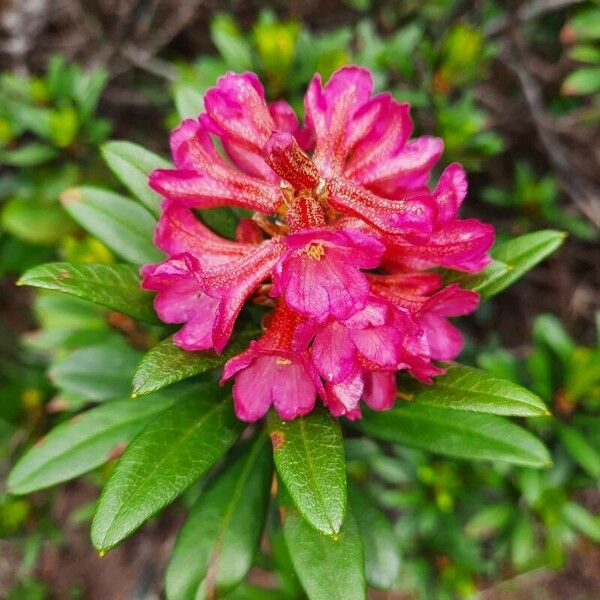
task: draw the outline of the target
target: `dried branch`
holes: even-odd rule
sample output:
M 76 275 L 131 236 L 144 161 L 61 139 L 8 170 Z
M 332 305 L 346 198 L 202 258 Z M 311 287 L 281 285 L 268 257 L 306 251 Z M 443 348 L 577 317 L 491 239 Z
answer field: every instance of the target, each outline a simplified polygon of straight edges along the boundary
M 539 139 L 558 178 L 561 186 L 581 212 L 587 216 L 600 229 L 600 191 L 594 183 L 586 178 L 572 162 L 562 142 L 555 132 L 547 113 L 540 87 L 526 66 L 517 45 L 510 41 L 506 41 L 500 50 L 499 58 L 508 68 L 514 72 L 520 84 L 532 120 L 537 132 Z

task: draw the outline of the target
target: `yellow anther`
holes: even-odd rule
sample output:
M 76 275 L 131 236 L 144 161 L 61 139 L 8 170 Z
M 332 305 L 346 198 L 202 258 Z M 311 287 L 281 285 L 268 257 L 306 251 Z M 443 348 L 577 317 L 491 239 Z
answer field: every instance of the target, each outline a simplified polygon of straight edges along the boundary
M 310 243 L 306 251 L 309 257 L 315 260 L 320 260 L 325 253 L 325 249 L 322 243 Z

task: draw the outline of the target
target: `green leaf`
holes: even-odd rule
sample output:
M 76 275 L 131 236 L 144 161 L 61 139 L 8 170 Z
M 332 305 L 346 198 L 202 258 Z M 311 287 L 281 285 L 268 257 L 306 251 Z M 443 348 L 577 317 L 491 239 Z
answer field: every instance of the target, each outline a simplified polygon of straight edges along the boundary
M 260 540 L 268 503 L 272 474 L 272 464 L 271 451 L 266 436 L 260 434 L 250 447 L 245 447 L 240 457 L 222 473 L 218 475 L 212 486 L 204 491 L 192 509 L 178 536 L 166 574 L 166 592 L 169 600 L 193 600 L 204 596 L 213 597 L 233 588 L 243 580 L 250 568 L 256 548 Z
M 594 41 L 600 39 L 600 10 L 593 3 L 577 11 L 575 15 L 569 19 L 561 33 L 561 38 L 564 36 L 566 42 L 571 43 L 574 41 Z
M 77 349 L 51 367 L 49 374 L 51 381 L 63 391 L 83 396 L 86 400 L 95 401 L 104 401 L 129 396 L 131 392 L 131 379 L 141 356 L 140 352 L 122 343 L 113 343 L 109 342 Z
M 563 424 L 557 423 L 557 430 L 560 440 L 568 453 L 576 463 L 580 465 L 584 471 L 597 481 L 600 481 L 600 454 L 576 428 Z
M 497 260 L 507 264 L 510 270 L 504 277 L 480 291 L 486 298 L 496 294 L 500 291 L 511 285 L 526 273 L 558 249 L 564 242 L 567 236 L 564 232 L 553 230 L 543 230 L 523 235 L 498 245 L 492 251 L 492 256 Z
M 345 460 L 342 434 L 339 422 L 321 409 L 317 409 L 308 415 L 291 421 L 282 421 L 273 412 L 268 415 L 268 429 L 273 447 L 275 464 L 278 472 L 295 504 L 305 519 L 318 530 L 333 536 L 340 530 L 346 509 L 346 483 Z
M 50 161 L 58 156 L 58 151 L 53 147 L 38 143 L 31 143 L 12 150 L 0 150 L 0 162 L 4 165 L 15 167 L 33 167 Z
M 593 515 L 582 506 L 574 502 L 567 502 L 563 507 L 563 515 L 570 525 L 595 542 L 600 544 L 600 517 Z
M 284 523 L 284 536 L 294 568 L 310 600 L 366 600 L 363 551 L 357 527 L 352 513 L 348 511 L 342 527 L 335 537 L 327 536 L 316 530 L 297 513 L 288 514 Z
M 349 484 L 349 497 L 352 513 L 356 521 L 364 550 L 366 578 L 368 583 L 372 586 L 379 589 L 388 589 L 392 587 L 399 575 L 400 561 L 398 544 L 390 521 L 378 507 L 368 494 L 355 484 Z
M 477 274 L 473 274 L 454 272 L 450 272 L 445 276 L 445 284 L 456 283 L 460 284 L 463 288 L 472 290 L 481 293 L 487 297 L 484 291 L 491 288 L 509 273 L 510 270 L 508 264 L 493 260 L 484 270 Z
M 446 278 L 447 283 L 456 282 L 463 287 L 477 291 L 485 298 L 490 298 L 511 285 L 561 246 L 567 235 L 563 232 L 552 230 L 543 230 L 517 237 L 494 247 L 491 253 L 495 260 L 481 273 L 474 275 L 463 274 L 457 275 L 452 274 Z
M 196 119 L 203 110 L 203 93 L 195 88 L 186 83 L 176 83 L 173 87 L 173 92 L 174 100 L 177 112 L 180 119 L 191 118 Z
M 421 384 L 411 378 L 403 377 L 399 381 L 400 395 L 408 393 L 415 402 L 439 407 L 466 411 L 511 416 L 532 417 L 550 414 L 544 403 L 538 396 L 521 386 L 506 380 L 495 377 L 481 370 L 454 363 L 445 363 L 441 365 L 446 369 L 446 374 L 435 378 L 434 383 L 430 385 Z
M 140 288 L 140 279 L 136 269 L 130 265 L 120 264 L 115 265 L 99 264 L 74 264 L 64 263 L 47 263 L 34 267 L 23 274 L 18 284 L 63 292 L 147 322 L 154 323 L 159 322 L 152 305 L 154 295 Z
M 148 184 L 148 176 L 154 169 L 168 169 L 173 168 L 171 163 L 159 156 L 136 144 L 125 141 L 110 141 L 102 146 L 102 154 L 110 169 L 126 188 L 148 208 L 154 215 L 159 215 L 162 197 L 151 189 Z
M 585 67 L 574 71 L 565 79 L 561 88 L 561 92 L 566 95 L 582 95 L 595 94 L 600 92 L 600 67 Z
M 94 469 L 109 460 L 114 453 L 119 451 L 155 416 L 166 409 L 175 401 L 173 397 L 156 396 L 140 401 L 127 400 L 111 402 L 78 415 L 52 429 L 48 435 L 40 439 L 15 465 L 8 478 L 8 487 L 11 494 L 25 494 L 52 486 L 74 478 Z
M 472 460 L 493 460 L 535 467 L 549 466 L 551 462 L 548 452 L 542 443 L 529 432 L 499 416 L 479 414 L 413 403 L 398 406 L 387 412 L 366 411 L 363 418 L 353 424 L 367 434 L 378 439 L 417 448 L 444 455 Z
M 213 231 L 221 235 L 230 239 L 235 239 L 236 230 L 239 220 L 234 210 L 228 207 L 218 207 L 214 208 L 203 210 L 200 216 L 205 225 L 206 225 Z
M 16 197 L 9 200 L 4 206 L 1 216 L 1 224 L 4 230 L 21 240 L 33 244 L 50 245 L 55 244 L 67 235 L 76 229 L 76 225 L 65 213 L 61 206 L 57 203 L 40 202 L 30 199 Z
M 168 338 L 162 341 L 145 354 L 140 363 L 133 379 L 133 396 L 140 396 L 161 389 L 171 384 L 222 366 L 230 358 L 243 350 L 251 340 L 258 336 L 256 331 L 242 333 L 231 342 L 222 354 L 218 355 L 212 351 L 188 352 L 173 344 L 172 338 Z
M 131 200 L 120 195 L 103 189 L 91 187 L 82 187 L 68 189 L 61 196 L 61 203 L 74 220 L 91 234 L 98 238 L 116 253 L 127 261 L 137 265 L 160 261 L 164 256 L 153 244 L 153 234 L 156 220 L 146 209 Z
M 118 463 L 113 474 L 104 488 L 92 526 L 92 542 L 98 550 L 105 551 L 114 547 L 160 510 L 171 502 L 217 462 L 235 441 L 241 429 L 241 423 L 234 418 L 231 397 L 219 398 L 219 389 L 215 386 L 208 386 L 203 397 L 196 392 L 178 401 L 147 426 L 132 442 Z
M 527 512 L 523 512 L 517 519 L 516 523 L 512 531 L 511 540 L 511 559 L 513 564 L 519 568 L 523 568 L 535 558 L 536 554 L 535 535 L 531 515 Z
M 511 502 L 494 504 L 480 508 L 467 523 L 465 527 L 465 532 L 468 536 L 478 538 L 485 538 L 506 527 L 517 509 L 517 506 Z
M 210 35 L 212 41 L 221 55 L 225 60 L 229 69 L 240 71 L 251 70 L 253 67 L 252 55 L 250 46 L 239 29 L 233 18 L 229 14 L 223 13 L 215 16 L 211 24 Z

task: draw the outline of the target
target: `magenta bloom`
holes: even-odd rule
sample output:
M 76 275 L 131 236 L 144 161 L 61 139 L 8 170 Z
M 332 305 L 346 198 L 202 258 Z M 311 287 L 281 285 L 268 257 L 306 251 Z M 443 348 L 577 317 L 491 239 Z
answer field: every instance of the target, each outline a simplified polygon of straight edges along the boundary
M 184 324 L 173 340 L 185 350 L 215 349 L 219 353 L 227 344 L 240 311 L 248 302 L 267 308 L 263 336 L 225 364 L 223 382 L 233 378 L 234 407 L 240 420 L 257 421 L 273 406 L 281 417 L 289 420 L 312 411 L 318 397 L 333 415 L 360 418 L 360 400 L 377 411 L 391 408 L 396 400 L 395 373 L 403 369 L 425 383 L 444 371 L 431 361 L 452 359 L 460 352 L 463 338 L 447 318 L 468 314 L 477 308 L 479 296 L 454 284 L 444 287 L 435 267 L 475 273 L 489 264 L 488 251 L 494 240 L 492 227 L 475 220 L 460 220 L 457 214 L 467 192 L 466 174 L 459 164 L 447 166 L 432 189 L 428 186 L 433 168 L 443 152 L 442 140 L 427 135 L 411 140 L 412 126 L 408 105 L 397 102 L 388 94 L 372 95 L 372 80 L 368 70 L 352 66 L 339 69 L 324 87 L 316 74 L 304 98 L 305 121 L 303 127 L 287 102 L 266 103 L 262 85 L 254 74 L 225 74 L 204 97 L 205 112 L 195 120 L 185 120 L 170 136 L 175 169 L 153 171 L 149 184 L 166 199 L 154 241 L 168 255 L 166 261 L 142 268 L 143 287 L 156 291 L 155 308 L 163 322 Z M 206 228 L 195 210 L 229 205 L 252 211 L 253 217 L 240 219 L 235 241 L 222 238 Z M 214 138 L 220 138 L 224 156 L 215 147 Z

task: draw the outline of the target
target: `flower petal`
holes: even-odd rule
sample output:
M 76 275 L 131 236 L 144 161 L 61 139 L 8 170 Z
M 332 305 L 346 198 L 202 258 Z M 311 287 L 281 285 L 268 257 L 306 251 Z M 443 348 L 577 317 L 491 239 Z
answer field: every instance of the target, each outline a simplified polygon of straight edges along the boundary
M 354 420 L 360 417 L 360 411 L 359 404 L 364 388 L 364 382 L 362 372 L 358 368 L 340 383 L 330 383 L 325 385 L 324 403 L 331 412 L 333 416 L 346 416 L 347 419 Z
M 443 223 L 453 220 L 457 215 L 459 209 L 467 193 L 467 180 L 465 171 L 459 163 L 451 163 L 443 172 L 439 179 L 434 192 L 434 196 L 438 209 L 438 222 Z
M 231 335 L 235 321 L 244 304 L 250 295 L 264 279 L 268 277 L 284 249 L 283 245 L 277 237 L 259 244 L 253 252 L 237 260 L 214 267 L 206 268 L 202 266 L 199 270 L 199 280 L 203 290 L 210 296 L 220 300 L 214 325 L 213 334 L 214 347 L 218 352 L 223 349 Z
M 466 220 L 455 220 L 442 224 L 441 228 L 431 234 L 426 244 L 414 245 L 400 241 L 396 243 L 388 245 L 388 251 L 384 259 L 384 266 L 396 269 L 422 270 L 440 266 L 466 272 L 477 272 L 484 268 L 490 263 L 491 259 L 487 253 L 494 241 L 494 231 L 492 226 L 473 219 Z
M 396 379 L 395 372 L 391 371 L 374 371 L 365 374 L 365 379 L 363 399 L 368 406 L 375 410 L 382 411 L 391 409 L 394 405 L 396 401 Z
M 407 190 L 419 188 L 427 183 L 431 169 L 439 159 L 443 151 L 443 143 L 441 139 L 429 136 L 422 136 L 406 143 L 401 150 L 385 159 L 371 162 L 367 166 L 350 168 L 344 173 L 347 178 L 368 188 L 375 193 L 388 198 L 394 198 L 402 195 Z
M 240 243 L 222 238 L 214 233 L 202 223 L 198 219 L 190 209 L 173 202 L 166 201 L 163 206 L 163 210 L 155 234 L 155 242 L 156 246 L 170 255 L 174 255 L 189 252 L 203 264 L 208 265 L 213 265 L 232 260 L 252 251 L 254 244 Z
M 370 99 L 373 84 L 369 70 L 354 66 L 348 66 L 340 69 L 333 74 L 327 84 L 322 88 L 320 76 L 316 74 L 309 84 L 304 102 L 307 125 L 314 130 L 316 143 L 313 159 L 323 176 L 328 177 L 341 174 L 348 153 L 352 144 L 353 115 Z
M 312 347 L 312 357 L 313 363 L 318 371 L 327 382 L 339 382 L 346 378 L 354 368 L 355 364 L 356 351 L 348 330 L 340 323 L 333 321 L 322 327 L 315 337 Z
M 401 234 L 414 232 L 426 234 L 432 232 L 435 213 L 431 197 L 427 194 L 418 194 L 407 200 L 391 200 L 375 195 L 359 185 L 346 179 L 340 179 L 329 180 L 328 187 L 330 194 L 330 205 L 345 213 L 360 217 L 381 231 L 392 234 Z
M 237 167 L 247 174 L 270 181 L 276 181 L 276 178 L 264 161 L 262 155 L 262 148 L 275 127 L 273 119 L 265 100 L 264 89 L 257 76 L 253 73 L 246 72 L 241 74 L 229 73 L 218 79 L 217 85 L 206 92 L 204 99 L 207 117 L 206 122 L 210 125 L 212 132 L 219 136 L 228 155 Z

